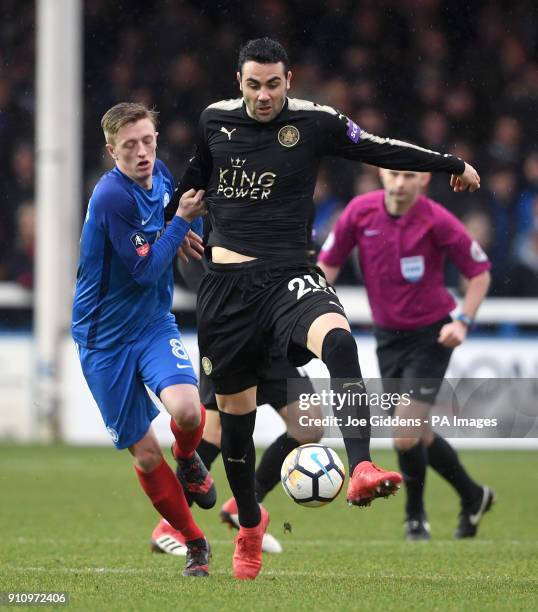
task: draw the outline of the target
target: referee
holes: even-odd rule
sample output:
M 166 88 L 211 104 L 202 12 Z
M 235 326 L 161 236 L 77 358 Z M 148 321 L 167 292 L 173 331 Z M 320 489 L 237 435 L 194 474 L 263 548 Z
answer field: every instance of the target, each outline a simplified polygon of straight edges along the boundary
M 404 418 L 427 418 L 443 380 L 453 349 L 463 342 L 490 284 L 490 262 L 478 243 L 472 240 L 459 220 L 440 205 L 420 194 L 430 180 L 430 173 L 423 173 L 382 169 L 380 175 L 384 189 L 356 197 L 347 205 L 322 249 L 318 263 L 330 283 L 334 283 L 341 267 L 354 247 L 358 246 L 361 269 L 373 316 L 379 366 L 384 385 L 394 392 L 408 392 L 413 389 L 413 400 L 408 406 L 396 405 L 395 415 Z M 422 497 L 427 463 L 454 487 L 461 500 L 460 521 L 455 538 L 474 537 L 483 514 L 489 510 L 494 500 L 493 491 L 474 482 L 459 461 L 456 452 L 446 440 L 433 432 L 428 423 L 418 431 L 395 430 L 394 441 L 407 492 L 405 531 L 408 540 L 427 540 L 431 536 Z M 461 312 L 453 321 L 449 314 L 457 305 L 444 285 L 444 265 L 446 257 L 450 258 L 469 281 Z

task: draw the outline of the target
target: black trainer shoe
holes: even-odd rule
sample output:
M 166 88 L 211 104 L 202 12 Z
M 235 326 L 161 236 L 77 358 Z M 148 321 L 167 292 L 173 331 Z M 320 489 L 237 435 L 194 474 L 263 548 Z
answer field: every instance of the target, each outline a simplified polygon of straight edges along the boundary
M 183 576 L 194 577 L 205 577 L 209 576 L 208 567 L 209 561 L 211 554 L 211 549 L 209 543 L 204 539 L 199 539 L 186 542 L 187 550 L 185 568 L 182 572 Z
M 483 486 L 481 493 L 473 503 L 469 505 L 463 505 L 459 516 L 460 520 L 459 525 L 454 535 L 455 539 L 471 538 L 476 536 L 479 524 L 484 514 L 489 511 L 496 500 L 495 492 L 486 486 Z
M 424 514 L 417 516 L 408 516 L 404 522 L 405 539 L 409 541 L 426 541 L 431 539 L 430 532 L 430 526 Z
M 186 459 L 176 458 L 178 468 L 175 473 L 185 492 L 186 498 L 190 505 L 194 502 L 200 507 L 204 509 L 210 509 L 216 504 L 217 496 L 215 485 L 211 476 L 198 454 L 194 452 L 193 457 Z

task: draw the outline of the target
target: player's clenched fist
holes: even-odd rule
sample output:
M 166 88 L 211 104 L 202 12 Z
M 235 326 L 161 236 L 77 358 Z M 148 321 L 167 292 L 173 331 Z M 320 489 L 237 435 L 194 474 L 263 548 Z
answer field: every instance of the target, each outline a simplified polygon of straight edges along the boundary
M 184 193 L 181 197 L 180 200 L 176 215 L 182 217 L 185 221 L 189 222 L 193 221 L 196 217 L 206 214 L 207 211 L 206 204 L 204 200 L 205 190 L 196 190 L 193 188 Z
M 464 191 L 468 188 L 470 192 L 473 192 L 480 188 L 480 178 L 474 167 L 467 163 L 466 162 L 464 172 L 460 175 L 451 175 L 451 179 L 450 184 L 454 191 L 458 192 Z
M 455 321 L 446 324 L 441 328 L 437 342 L 449 348 L 454 348 L 462 344 L 466 337 L 467 333 L 467 328 L 465 324 L 459 321 Z

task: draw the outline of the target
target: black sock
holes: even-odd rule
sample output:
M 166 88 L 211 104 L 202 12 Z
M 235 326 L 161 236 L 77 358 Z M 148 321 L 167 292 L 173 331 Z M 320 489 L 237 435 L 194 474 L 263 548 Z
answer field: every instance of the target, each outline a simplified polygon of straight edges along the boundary
M 399 464 L 403 476 L 407 494 L 406 509 L 406 515 L 409 517 L 416 517 L 424 514 L 423 495 L 425 481 L 427 462 L 427 456 L 426 449 L 421 442 L 409 449 L 404 451 L 397 449 Z
M 299 442 L 293 438 L 284 433 L 275 440 L 267 447 L 262 456 L 256 472 L 256 499 L 261 503 L 264 498 L 277 484 L 280 480 L 281 467 L 284 460 L 290 452 L 299 446 Z
M 220 412 L 222 429 L 221 440 L 221 450 L 225 469 L 230 487 L 237 503 L 240 525 L 247 527 L 254 527 L 260 523 L 261 517 L 259 506 L 255 494 L 255 449 L 253 439 L 253 435 L 256 417 L 256 410 L 244 415 L 236 415 Z
M 210 470 L 212 464 L 219 454 L 220 452 L 220 448 L 212 443 L 207 441 L 203 437 L 196 450 L 201 459 L 208 470 Z
M 435 433 L 433 442 L 427 449 L 429 465 L 443 477 L 458 493 L 464 505 L 472 503 L 481 492 L 480 486 L 471 479 L 460 462 L 457 454 L 454 448 L 442 437 Z
M 364 399 L 366 393 L 359 364 L 356 342 L 351 333 L 340 328 L 329 331 L 324 339 L 322 349 L 322 359 L 329 371 L 331 378 L 331 388 L 338 398 L 351 394 L 359 393 L 364 400 L 346 403 L 340 410 L 333 409 L 334 415 L 342 419 L 342 423 L 346 423 L 348 418 L 366 419 L 367 425 L 363 426 L 341 428 L 349 464 L 350 476 L 356 465 L 362 461 L 370 461 L 369 445 L 370 441 L 370 413 L 368 403 Z

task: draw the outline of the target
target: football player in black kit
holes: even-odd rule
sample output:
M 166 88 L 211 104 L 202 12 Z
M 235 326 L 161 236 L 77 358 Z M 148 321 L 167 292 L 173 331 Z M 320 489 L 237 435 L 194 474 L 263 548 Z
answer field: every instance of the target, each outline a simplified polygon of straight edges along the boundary
M 199 123 L 197 149 L 181 183 L 182 192 L 191 187 L 204 188 L 212 230 L 207 243 L 210 252 L 209 271 L 203 278 L 197 301 L 199 341 L 203 369 L 215 386 L 222 427 L 221 449 L 227 477 L 238 507 L 240 527 L 233 557 L 233 574 L 238 579 L 254 579 L 262 568 L 261 542 L 269 520 L 266 510 L 257 503 L 255 491 L 255 451 L 252 438 L 256 413 L 256 386 L 268 360 L 268 348 L 277 344 L 279 352 L 299 367 L 315 356 L 323 360 L 330 372 L 332 392 L 349 398 L 349 389 L 363 390 L 356 344 L 342 306 L 322 273 L 306 259 L 307 229 L 313 206 L 313 194 L 319 162 L 326 156 L 341 157 L 391 169 L 446 172 L 455 191 L 479 189 L 478 173 L 464 161 L 397 140 L 373 136 L 333 108 L 287 97 L 292 77 L 286 52 L 278 42 L 265 38 L 250 41 L 240 49 L 237 76 L 242 98 L 214 103 L 203 111 Z M 350 470 L 347 503 L 365 507 L 374 499 L 394 494 L 402 481 L 399 473 L 382 470 L 370 461 L 369 406 L 350 402 L 336 414 L 345 424 L 349 417 L 362 420 L 364 426 L 342 429 Z

